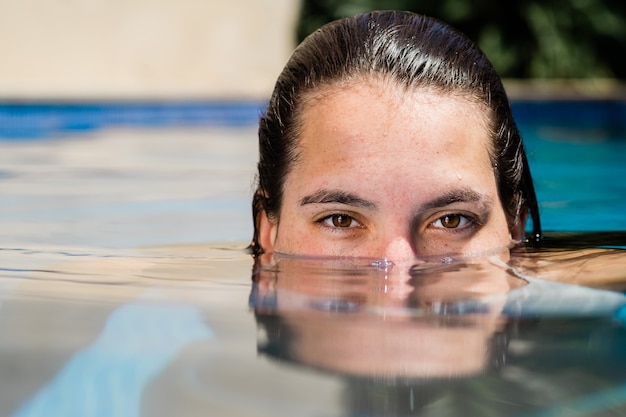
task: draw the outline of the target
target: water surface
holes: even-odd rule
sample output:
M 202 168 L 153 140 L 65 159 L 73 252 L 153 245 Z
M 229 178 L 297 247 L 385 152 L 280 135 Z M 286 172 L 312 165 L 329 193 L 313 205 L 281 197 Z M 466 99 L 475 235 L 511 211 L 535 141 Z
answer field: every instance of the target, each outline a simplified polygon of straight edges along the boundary
M 295 259 L 254 263 L 245 248 L 251 233 L 250 210 L 256 150 L 255 128 L 199 129 L 105 130 L 34 142 L 0 142 L 0 360 L 0 414 L 8 416 L 207 416 L 377 416 L 386 415 L 461 416 L 586 416 L 619 415 L 626 413 L 625 269 L 622 249 L 588 249 L 595 246 L 624 247 L 623 234 L 548 235 L 549 251 L 516 255 L 508 265 L 496 259 L 436 259 L 405 271 L 383 265 Z M 543 177 L 541 143 L 555 139 L 530 139 L 540 192 L 549 197 L 543 207 L 545 228 L 558 231 L 619 230 L 622 185 L 610 183 L 604 191 L 593 185 L 605 198 L 591 212 L 558 209 L 586 206 L 591 197 L 562 204 L 558 192 L 549 192 L 549 184 L 565 184 L 574 192 L 575 175 L 552 183 Z M 561 156 L 550 150 L 548 165 Z M 555 283 L 534 279 L 543 273 Z M 565 253 L 552 248 L 566 246 L 575 248 Z

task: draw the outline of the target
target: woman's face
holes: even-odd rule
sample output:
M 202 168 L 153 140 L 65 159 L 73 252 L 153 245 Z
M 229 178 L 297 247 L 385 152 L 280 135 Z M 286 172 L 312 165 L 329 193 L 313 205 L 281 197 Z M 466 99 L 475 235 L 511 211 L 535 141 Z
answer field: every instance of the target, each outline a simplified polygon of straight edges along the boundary
M 490 141 L 484 107 L 465 98 L 446 95 L 427 89 L 403 89 L 394 83 L 375 79 L 361 79 L 344 85 L 328 87 L 308 96 L 301 113 L 301 127 L 297 155 L 285 179 L 283 200 L 278 216 L 269 219 L 263 212 L 259 220 L 260 242 L 265 251 L 320 256 L 350 256 L 384 258 L 394 261 L 411 260 L 417 257 L 457 253 L 473 254 L 510 244 L 512 239 L 498 194 L 495 176 L 489 154 Z M 521 237 L 523 229 L 515 232 L 517 238 Z

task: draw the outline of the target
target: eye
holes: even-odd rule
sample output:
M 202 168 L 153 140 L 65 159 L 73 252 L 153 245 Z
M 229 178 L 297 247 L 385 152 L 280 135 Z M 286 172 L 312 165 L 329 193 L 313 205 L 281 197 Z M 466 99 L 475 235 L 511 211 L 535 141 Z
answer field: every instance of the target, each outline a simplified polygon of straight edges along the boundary
M 359 227 L 362 225 L 356 220 L 351 216 L 344 214 L 334 214 L 321 219 L 319 222 L 329 227 L 338 228 L 350 228 Z
M 460 214 L 448 214 L 438 219 L 431 224 L 436 228 L 453 229 L 461 229 L 466 227 L 472 224 L 472 220 L 465 216 Z

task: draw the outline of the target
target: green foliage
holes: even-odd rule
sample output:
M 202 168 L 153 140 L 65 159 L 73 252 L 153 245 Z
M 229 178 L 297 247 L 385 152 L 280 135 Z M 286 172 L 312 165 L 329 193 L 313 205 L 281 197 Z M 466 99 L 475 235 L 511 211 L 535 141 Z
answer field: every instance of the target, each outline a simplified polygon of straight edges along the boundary
M 587 78 L 596 77 L 626 79 L 626 0 L 440 0 L 304 0 L 297 36 L 300 40 L 323 24 L 336 19 L 365 11 L 387 9 L 408 10 L 432 16 L 450 24 L 463 32 L 480 46 L 503 77 L 520 78 Z

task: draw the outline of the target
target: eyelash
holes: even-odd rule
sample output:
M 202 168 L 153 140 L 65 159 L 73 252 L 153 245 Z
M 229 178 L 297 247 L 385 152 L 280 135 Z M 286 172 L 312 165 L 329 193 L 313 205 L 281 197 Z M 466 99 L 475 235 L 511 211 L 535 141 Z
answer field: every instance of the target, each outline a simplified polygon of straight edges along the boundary
M 481 221 L 474 216 L 458 213 L 449 213 L 435 219 L 433 222 L 428 225 L 436 229 L 457 232 L 459 232 L 470 229 L 474 229 L 482 224 Z M 443 223 L 444 219 L 449 218 L 453 218 L 456 217 L 460 217 L 460 223 L 466 223 L 455 227 L 446 227 L 442 224 L 439 226 L 434 225 L 437 223 Z
M 437 218 L 428 225 L 436 229 L 456 232 L 460 232 L 469 229 L 473 229 L 482 224 L 476 217 L 459 213 L 449 213 Z M 343 229 L 348 230 L 363 227 L 363 225 L 351 215 L 343 213 L 334 213 L 323 217 L 315 222 L 322 227 L 326 227 L 333 230 L 338 230 Z M 444 227 L 443 222 L 446 218 L 453 218 L 458 217 L 461 224 L 454 227 Z M 338 217 L 342 217 L 350 221 L 350 225 L 346 226 L 338 226 L 332 221 Z M 443 224 L 438 226 L 435 224 L 439 222 Z
M 320 226 L 328 228 L 334 230 L 339 230 L 343 229 L 347 230 L 364 227 L 363 225 L 351 215 L 343 213 L 334 213 L 323 217 L 315 222 Z M 333 218 L 337 217 L 343 217 L 350 220 L 351 223 L 350 226 L 341 227 L 336 225 L 332 223 Z M 356 225 L 353 224 L 356 223 Z

